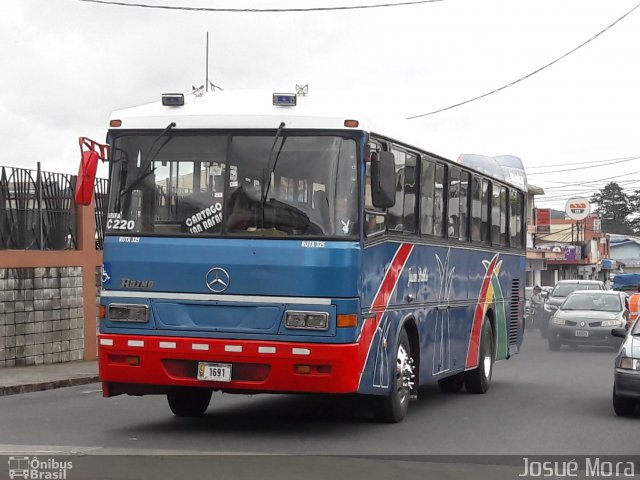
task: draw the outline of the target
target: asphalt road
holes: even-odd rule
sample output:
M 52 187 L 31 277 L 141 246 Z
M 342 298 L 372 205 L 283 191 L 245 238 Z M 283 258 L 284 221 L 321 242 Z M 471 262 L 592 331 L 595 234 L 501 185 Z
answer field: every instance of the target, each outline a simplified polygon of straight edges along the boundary
M 263 395 L 250 396 L 214 394 L 209 410 L 202 419 L 178 419 L 171 414 L 164 397 L 118 397 L 103 400 L 97 384 L 4 397 L 0 397 L 0 443 L 4 451 L 30 450 L 38 446 L 43 451 L 61 451 L 163 453 L 211 452 L 220 453 L 359 455 L 509 455 L 542 455 L 639 454 L 640 418 L 617 418 L 613 412 L 611 402 L 614 350 L 586 349 L 550 352 L 537 333 L 528 334 L 521 354 L 496 365 L 491 389 L 486 395 L 441 394 L 436 387 L 424 387 L 403 423 L 392 425 L 375 423 L 366 408 L 353 401 L 335 401 L 319 396 Z

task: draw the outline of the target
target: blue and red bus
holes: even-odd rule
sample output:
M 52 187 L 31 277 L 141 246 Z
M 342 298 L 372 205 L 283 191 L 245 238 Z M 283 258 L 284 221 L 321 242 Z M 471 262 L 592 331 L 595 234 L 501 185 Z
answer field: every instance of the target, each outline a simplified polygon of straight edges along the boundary
M 207 410 L 213 391 L 232 393 L 306 393 L 361 394 L 371 400 L 375 417 L 388 422 L 401 422 L 420 385 L 436 381 L 443 391 L 487 392 L 495 363 L 517 353 L 522 343 L 525 260 L 526 176 L 519 158 L 461 155 L 455 161 L 429 149 L 430 137 L 401 123 L 385 126 L 342 105 L 336 107 L 294 94 L 197 91 L 191 95 L 167 94 L 158 102 L 112 113 L 106 146 L 86 143 L 108 161 L 110 178 L 100 306 L 99 367 L 104 396 L 166 394 L 170 408 L 177 416 L 199 416 Z

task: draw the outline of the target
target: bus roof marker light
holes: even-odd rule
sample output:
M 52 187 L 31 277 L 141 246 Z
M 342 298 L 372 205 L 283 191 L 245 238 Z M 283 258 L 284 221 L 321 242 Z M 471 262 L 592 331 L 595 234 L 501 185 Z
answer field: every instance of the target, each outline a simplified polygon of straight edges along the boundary
M 297 106 L 297 98 L 296 94 L 286 93 L 273 93 L 273 106 Z
M 357 128 L 359 125 L 359 121 L 357 120 L 348 119 L 344 121 L 344 126 L 348 128 Z
M 167 93 L 162 95 L 162 105 L 167 106 L 176 107 L 184 105 L 184 94 L 180 93 Z

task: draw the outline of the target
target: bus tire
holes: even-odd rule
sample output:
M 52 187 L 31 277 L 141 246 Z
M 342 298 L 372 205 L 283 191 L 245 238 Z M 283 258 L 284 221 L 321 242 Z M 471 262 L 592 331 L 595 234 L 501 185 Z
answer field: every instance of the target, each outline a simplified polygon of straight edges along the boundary
M 457 374 L 438 380 L 438 386 L 441 392 L 446 393 L 458 393 L 462 388 L 464 384 L 464 374 Z
M 483 394 L 487 392 L 489 388 L 492 375 L 495 358 L 495 353 L 493 331 L 489 318 L 485 317 L 481 334 L 479 357 L 479 363 L 478 367 L 465 373 L 464 376 L 464 382 L 467 392 L 475 394 Z
M 400 333 L 395 351 L 396 367 L 393 372 L 392 379 L 392 391 L 390 395 L 378 396 L 373 396 L 373 411 L 375 419 L 387 423 L 399 423 L 404 419 L 407 413 L 412 389 L 414 388 L 415 374 L 414 361 L 412 355 L 409 339 L 404 328 Z
M 192 388 L 185 388 L 183 389 L 177 389 L 172 391 L 167 394 L 167 398 L 170 408 L 174 415 L 181 417 L 198 417 L 203 415 L 208 408 L 212 394 L 212 390 L 208 389 Z

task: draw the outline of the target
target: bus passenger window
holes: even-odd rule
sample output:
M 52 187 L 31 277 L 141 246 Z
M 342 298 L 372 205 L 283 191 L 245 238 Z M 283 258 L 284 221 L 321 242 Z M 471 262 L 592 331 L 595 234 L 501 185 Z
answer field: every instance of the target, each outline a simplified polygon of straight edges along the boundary
M 501 187 L 500 192 L 500 244 L 503 246 L 509 246 L 509 241 L 507 231 L 507 214 L 508 216 L 507 205 L 508 193 L 507 188 Z
M 471 237 L 472 241 L 481 241 L 482 208 L 481 197 L 481 181 L 476 176 L 472 177 L 471 190 L 471 212 L 472 222 Z
M 444 234 L 444 197 L 445 175 L 445 166 L 441 164 L 437 164 L 435 174 L 434 203 L 434 223 L 433 234 L 442 237 Z
M 522 232 L 523 224 L 522 220 L 523 214 L 523 195 L 519 192 L 511 191 L 509 204 L 510 208 L 510 243 L 511 247 L 522 248 L 523 244 L 523 236 Z
M 435 163 L 434 163 L 422 158 L 421 161 L 421 187 L 420 191 L 421 233 L 431 235 L 433 234 L 434 191 Z
M 489 217 L 488 215 L 490 203 L 489 194 L 489 182 L 483 179 L 482 184 L 481 214 L 481 241 L 485 242 L 489 242 L 490 238 L 490 232 Z
M 491 222 L 492 220 L 491 229 L 491 244 L 500 244 L 500 188 L 497 184 L 493 184 L 492 193 L 492 204 Z
M 416 155 L 408 153 L 406 157 L 406 162 L 404 178 L 404 200 L 403 223 L 403 232 L 416 233 L 416 217 L 415 213 L 416 203 L 416 178 L 415 180 L 417 156 Z
M 386 227 L 386 216 L 385 211 L 374 207 L 372 202 L 371 183 L 370 154 L 382 151 L 382 145 L 378 142 L 373 141 L 368 144 L 369 152 L 369 158 L 366 162 L 365 167 L 365 221 L 364 228 L 366 236 L 369 237 L 379 234 L 385 231 Z
M 460 170 L 454 167 L 449 169 L 448 207 L 447 212 L 448 217 L 447 228 L 448 238 L 453 239 L 458 239 L 459 235 L 459 221 L 460 213 L 459 209 L 460 203 L 459 189 L 460 179 Z
M 459 239 L 462 240 L 467 241 L 469 237 L 468 234 L 468 224 L 469 220 L 468 213 L 468 203 L 467 203 L 469 183 L 469 174 L 466 172 L 461 172 L 460 183 L 460 200 Z
M 406 153 L 403 151 L 392 149 L 392 152 L 395 158 L 395 162 L 396 200 L 394 206 L 388 209 L 388 228 L 390 231 L 394 230 L 399 231 L 403 231 L 403 223 L 404 201 L 405 167 Z

